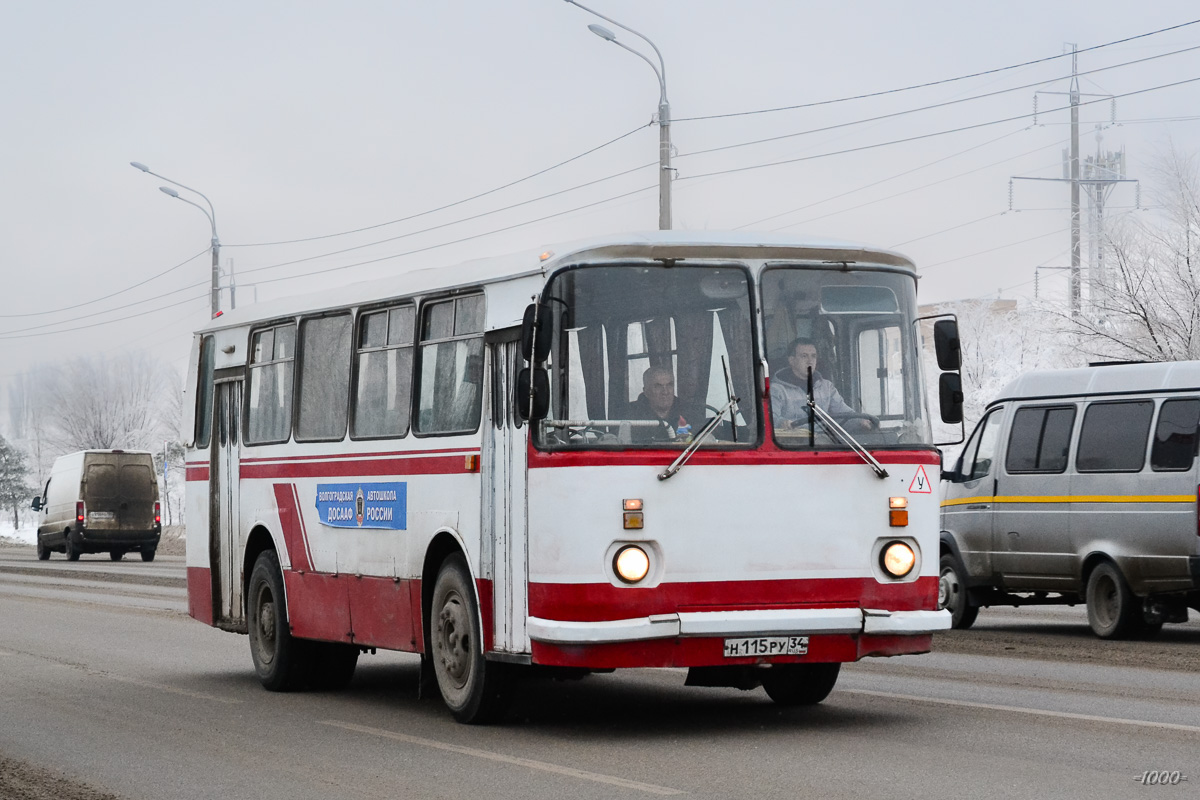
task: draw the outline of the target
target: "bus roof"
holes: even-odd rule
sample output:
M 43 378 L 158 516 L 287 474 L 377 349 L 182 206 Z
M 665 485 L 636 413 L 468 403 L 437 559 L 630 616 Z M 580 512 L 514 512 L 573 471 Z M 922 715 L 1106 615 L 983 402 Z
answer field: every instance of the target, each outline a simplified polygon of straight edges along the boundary
M 1200 388 L 1200 361 L 1181 361 L 1132 364 L 1114 364 L 1071 369 L 1034 371 L 1023 375 L 1008 384 L 989 405 L 994 405 L 1007 400 L 1035 398 L 1069 397 L 1085 395 L 1106 395 Z
M 448 266 L 419 269 L 316 292 L 283 298 L 228 311 L 201 328 L 199 332 L 237 327 L 258 321 L 297 314 L 345 307 L 395 297 L 401 297 L 549 274 L 559 267 L 585 259 L 664 258 L 791 259 L 831 261 L 866 261 L 916 270 L 910 259 L 894 251 L 835 240 L 817 240 L 771 233 L 702 231 L 654 231 L 607 236 L 505 255 L 486 257 Z

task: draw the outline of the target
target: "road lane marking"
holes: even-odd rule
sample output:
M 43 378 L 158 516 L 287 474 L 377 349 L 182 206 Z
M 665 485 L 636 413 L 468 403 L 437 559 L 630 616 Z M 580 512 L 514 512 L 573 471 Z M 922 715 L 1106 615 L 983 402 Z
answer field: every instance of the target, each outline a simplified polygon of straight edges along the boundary
M 460 754 L 507 764 L 521 766 L 549 773 L 636 790 L 651 794 L 668 796 L 686 794 L 680 790 L 568 767 L 449 743 L 336 720 L 322 720 L 321 724 L 389 739 L 406 743 Z
M 938 704 L 957 707 L 1018 713 L 1074 720 L 1181 731 L 1192 733 L 1200 733 L 1200 726 L 1195 726 L 1171 723 L 1108 717 L 1075 713 L 947 699 L 926 697 L 866 690 L 844 689 L 838 693 L 862 695 L 881 698 Z

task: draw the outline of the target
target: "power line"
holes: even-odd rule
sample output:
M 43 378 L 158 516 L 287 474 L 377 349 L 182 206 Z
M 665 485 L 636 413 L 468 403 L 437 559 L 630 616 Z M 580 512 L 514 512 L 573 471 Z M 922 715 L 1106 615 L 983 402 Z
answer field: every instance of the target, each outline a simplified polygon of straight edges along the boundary
M 898 248 L 919 241 L 937 236 L 979 223 L 1003 215 L 1008 212 L 1001 212 L 993 213 L 968 222 L 963 223 L 932 233 L 902 242 L 897 244 L 889 245 L 888 248 Z
M 0 314 L 0 319 L 20 318 L 40 316 L 72 310 L 103 301 L 135 289 L 184 266 L 210 250 L 207 246 L 195 255 L 178 264 L 130 286 L 107 295 L 70 306 L 49 310 L 19 314 Z
M 943 108 L 972 101 L 1024 90 L 1073 77 L 1069 75 L 1059 79 L 1043 80 L 1023 85 L 967 97 L 955 99 L 862 119 L 760 139 L 720 146 L 678 155 L 677 158 L 684 158 L 766 143 L 845 128 L 867 123 L 882 121 L 925 111 Z M 1200 44 L 1192 47 L 1122 63 L 1073 74 L 1079 77 L 1104 71 L 1128 66 L 1200 49 Z
M 145 299 L 71 318 L 71 319 L 19 328 L 4 331 L 0 331 L 0 339 L 9 338 L 22 338 L 11 335 L 39 330 L 99 316 L 137 306 L 141 306 L 154 300 L 160 299 L 202 286 L 208 285 L 208 281 L 204 280 Z M 48 333 L 56 333 L 59 331 L 51 331 Z
M 17 335 L 4 334 L 0 336 L 0 340 L 6 340 L 32 338 L 82 330 L 120 322 L 156 313 L 209 297 L 207 290 L 205 293 L 188 298 L 178 302 L 137 313 L 126 315 L 119 319 L 103 321 L 75 327 L 37 333 L 25 333 Z
M 715 171 L 679 177 L 677 181 L 686 181 L 808 161 L 832 156 L 864 151 L 897 144 L 902 144 L 991 126 L 1031 118 L 1034 114 L 1030 113 L 909 137 L 818 154 Z M 1200 76 L 1179 81 L 1138 90 L 1097 100 L 1080 102 L 1076 106 L 1082 106 L 1098 103 L 1192 83 L 1200 81 Z M 1041 115 L 1063 110 L 1069 110 L 1072 106 L 1063 106 L 1059 108 L 1036 112 Z
M 1063 228 L 1022 240 L 1001 245 L 974 253 L 923 266 L 917 269 L 918 273 L 923 274 L 930 269 L 948 264 L 963 261 L 972 258 L 1034 241 L 1056 235 L 1060 235 L 1069 231 L 1069 228 Z
M 1071 55 L 1073 53 L 1063 53 L 1056 55 L 957 77 L 859 95 L 789 106 L 713 115 L 678 118 L 672 120 L 673 123 L 707 120 L 778 112 L 783 111 L 804 109 L 845 102 L 876 97 L 946 84 L 1048 62 Z M 1185 23 L 1074 51 L 1077 54 L 1100 49 L 1180 29 L 1192 25 L 1197 24 L 1200 20 L 1194 20 Z
M 598 151 L 634 134 L 652 124 L 647 123 L 575 156 L 516 180 L 469 197 L 409 216 L 386 222 L 351 230 L 311 237 L 284 241 L 236 244 L 225 244 L 224 247 L 244 247 L 273 246 L 308 242 L 363 232 L 412 220 L 460 205 L 493 194 L 549 172 Z

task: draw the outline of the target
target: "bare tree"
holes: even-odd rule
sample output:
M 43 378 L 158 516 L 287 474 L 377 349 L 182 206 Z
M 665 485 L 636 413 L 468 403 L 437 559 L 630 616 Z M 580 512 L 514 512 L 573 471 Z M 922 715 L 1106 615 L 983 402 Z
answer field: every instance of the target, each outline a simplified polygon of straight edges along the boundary
M 172 418 L 177 410 L 178 379 L 170 370 L 143 353 L 134 353 L 116 357 L 76 358 L 44 374 L 39 394 L 46 400 L 47 440 L 59 452 L 87 449 L 135 449 L 160 450 L 163 441 L 176 438 L 178 423 Z
M 1155 169 L 1152 195 L 1159 213 L 1141 220 L 1124 219 L 1105 236 L 1106 275 L 1104 281 L 1095 280 L 1090 288 L 1091 305 L 1087 312 L 1073 318 L 1060 311 L 1056 312 L 1064 330 L 1074 336 L 1077 348 L 1086 355 L 1104 359 L 1150 361 L 1192 360 L 1200 358 L 1200 175 L 1195 158 L 1183 155 L 1173 148 L 1159 159 Z

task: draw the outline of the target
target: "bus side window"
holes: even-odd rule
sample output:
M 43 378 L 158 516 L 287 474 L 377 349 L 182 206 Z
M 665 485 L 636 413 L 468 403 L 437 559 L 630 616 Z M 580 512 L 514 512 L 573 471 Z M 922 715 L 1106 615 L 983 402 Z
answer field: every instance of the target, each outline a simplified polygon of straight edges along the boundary
M 195 447 L 201 449 L 209 447 L 213 415 L 212 404 L 213 396 L 215 340 L 213 336 L 209 335 L 202 338 L 198 371 L 198 383 L 196 395 L 195 432 Z
M 420 366 L 416 428 L 418 434 L 472 433 L 478 428 L 482 404 L 484 301 L 483 295 L 472 295 L 428 304 L 423 309 L 419 352 Z
M 415 310 L 410 304 L 361 316 L 357 349 L 351 434 L 353 438 L 400 438 L 408 433 L 410 416 Z
M 294 366 L 295 323 L 288 324 L 254 332 L 252 340 L 252 360 L 249 371 L 247 413 L 248 423 L 244 438 L 247 444 L 277 443 L 287 441 L 291 431 L 293 374 Z
M 301 321 L 299 360 L 297 380 L 297 404 L 295 437 L 297 441 L 341 440 L 345 435 L 347 425 L 352 319 L 350 313 L 307 319 Z

